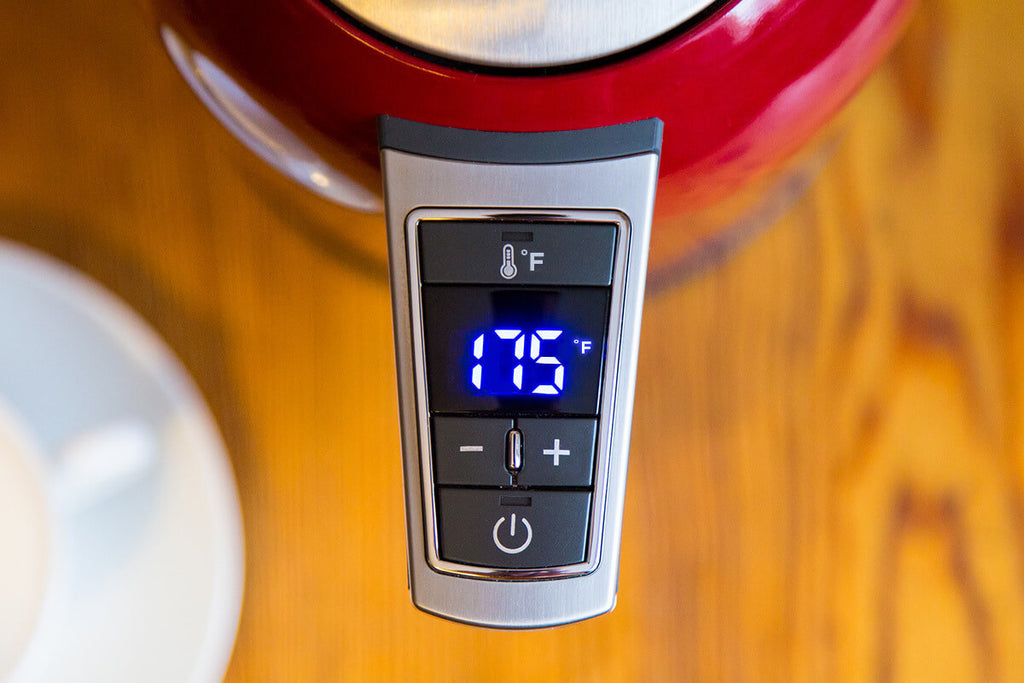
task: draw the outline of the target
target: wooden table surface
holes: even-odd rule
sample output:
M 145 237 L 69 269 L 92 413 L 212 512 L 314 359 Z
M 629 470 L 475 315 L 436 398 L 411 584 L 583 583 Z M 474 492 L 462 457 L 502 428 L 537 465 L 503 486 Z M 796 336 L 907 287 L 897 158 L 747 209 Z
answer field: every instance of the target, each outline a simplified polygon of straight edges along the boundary
M 829 165 L 785 215 L 723 260 L 713 244 L 700 264 L 662 279 L 646 301 L 618 609 L 589 622 L 541 632 L 501 633 L 447 623 L 414 610 L 407 595 L 397 412 L 382 219 L 330 206 L 267 169 L 208 116 L 164 56 L 149 15 L 131 2 L 38 0 L 0 5 L 0 233 L 79 267 L 123 298 L 161 333 L 197 380 L 222 428 L 237 477 L 246 522 L 246 599 L 228 681 L 440 680 L 956 681 L 1024 681 L 1024 36 L 1023 3 L 935 0 L 920 7 L 902 44 L 851 105 Z

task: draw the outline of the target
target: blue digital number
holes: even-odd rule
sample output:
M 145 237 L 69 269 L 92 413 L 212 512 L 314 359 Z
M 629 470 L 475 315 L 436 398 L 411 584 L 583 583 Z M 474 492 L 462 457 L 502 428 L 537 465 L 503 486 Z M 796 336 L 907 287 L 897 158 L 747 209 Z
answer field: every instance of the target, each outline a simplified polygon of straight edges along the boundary
M 496 328 L 487 333 L 481 333 L 472 340 L 472 356 L 475 361 L 470 372 L 470 383 L 480 392 L 490 394 L 508 394 L 527 393 L 556 396 L 563 391 L 565 379 L 565 367 L 558 357 L 552 354 L 542 355 L 542 345 L 559 339 L 565 331 L 553 329 L 541 329 L 530 331 L 511 328 Z M 534 384 L 532 388 L 524 390 L 524 378 L 530 378 Z M 530 340 L 530 358 L 526 359 L 526 342 L 528 335 Z M 491 335 L 495 338 L 488 344 L 488 339 Z M 538 375 L 542 376 L 545 381 L 538 381 Z
M 540 365 L 554 365 L 552 383 L 543 384 L 539 383 L 531 392 L 537 394 L 558 395 L 563 388 L 564 380 L 564 365 L 554 356 L 540 355 L 540 349 L 542 341 L 555 340 L 562 336 L 563 330 L 537 330 L 532 335 L 530 357 L 536 363 Z

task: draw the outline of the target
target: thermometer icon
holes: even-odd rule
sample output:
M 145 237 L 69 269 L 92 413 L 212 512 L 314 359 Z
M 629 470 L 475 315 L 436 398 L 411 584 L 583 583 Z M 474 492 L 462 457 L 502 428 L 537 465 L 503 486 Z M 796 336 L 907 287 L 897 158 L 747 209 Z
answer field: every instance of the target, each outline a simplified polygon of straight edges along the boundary
M 503 254 L 502 265 L 500 269 L 501 276 L 505 279 L 511 279 L 515 277 L 517 273 L 517 269 L 514 263 L 514 247 L 510 244 L 505 244 L 503 248 Z

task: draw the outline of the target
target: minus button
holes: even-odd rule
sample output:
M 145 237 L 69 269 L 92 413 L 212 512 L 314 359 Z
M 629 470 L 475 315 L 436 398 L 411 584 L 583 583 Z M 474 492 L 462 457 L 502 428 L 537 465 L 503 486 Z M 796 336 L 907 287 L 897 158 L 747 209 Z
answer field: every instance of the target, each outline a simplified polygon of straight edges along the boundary
M 509 486 L 512 478 L 505 469 L 503 456 L 507 432 L 514 426 L 512 418 L 448 416 L 434 416 L 430 417 L 433 484 L 442 486 L 465 485 L 493 487 Z

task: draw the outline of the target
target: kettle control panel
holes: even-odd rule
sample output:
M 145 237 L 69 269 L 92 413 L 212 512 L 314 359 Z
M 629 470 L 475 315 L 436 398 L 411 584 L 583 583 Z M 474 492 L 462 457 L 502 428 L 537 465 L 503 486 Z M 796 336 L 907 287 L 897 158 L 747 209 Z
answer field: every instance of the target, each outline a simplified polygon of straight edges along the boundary
M 586 570 L 601 394 L 609 326 L 612 277 L 618 234 L 628 229 L 619 215 L 590 213 L 586 220 L 430 219 L 427 213 L 411 216 L 417 225 L 420 263 L 420 295 L 438 560 L 494 570 L 550 570 L 549 575 Z
M 466 623 L 503 628 L 536 628 L 570 622 L 606 612 L 614 606 L 642 297 L 661 130 L 657 119 L 591 130 L 541 133 L 501 133 L 455 130 L 382 116 L 380 132 L 386 199 L 408 525 L 410 586 L 415 604 L 423 610 Z

